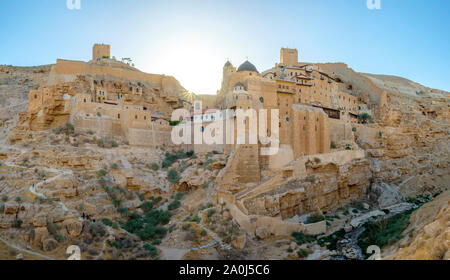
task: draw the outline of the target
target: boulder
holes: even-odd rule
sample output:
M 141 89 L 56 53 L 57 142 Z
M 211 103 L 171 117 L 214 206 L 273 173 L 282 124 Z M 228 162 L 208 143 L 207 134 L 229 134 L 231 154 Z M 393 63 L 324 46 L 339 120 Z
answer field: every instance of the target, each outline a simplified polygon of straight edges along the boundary
M 270 233 L 266 227 L 259 227 L 255 230 L 255 234 L 258 238 L 263 240 L 269 237 L 270 235 Z
M 242 232 L 241 234 L 232 240 L 232 243 L 231 243 L 234 248 L 239 249 L 241 250 L 245 248 L 247 239 L 246 236 L 246 234 Z
M 58 243 L 55 239 L 51 238 L 44 240 L 43 245 L 43 249 L 45 252 L 49 252 L 53 251 L 57 248 L 59 244 Z

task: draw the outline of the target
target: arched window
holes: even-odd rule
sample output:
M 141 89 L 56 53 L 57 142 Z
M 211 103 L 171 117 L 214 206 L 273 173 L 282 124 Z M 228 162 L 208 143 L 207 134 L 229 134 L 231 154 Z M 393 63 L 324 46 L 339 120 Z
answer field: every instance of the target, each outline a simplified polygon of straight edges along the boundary
M 136 114 L 135 117 L 136 121 L 138 118 L 138 116 Z

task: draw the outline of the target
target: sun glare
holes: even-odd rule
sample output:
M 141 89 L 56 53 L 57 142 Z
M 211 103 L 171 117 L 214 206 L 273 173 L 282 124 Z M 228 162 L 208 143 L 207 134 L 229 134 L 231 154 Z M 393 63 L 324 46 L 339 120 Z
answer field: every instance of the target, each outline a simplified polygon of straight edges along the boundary
M 180 82 L 183 87 L 187 90 L 196 94 L 215 94 L 220 87 L 222 71 L 222 67 L 226 60 L 221 50 L 201 38 L 184 36 L 179 38 L 160 43 L 160 46 L 156 52 L 159 55 L 149 57 L 144 66 L 144 70 L 153 70 L 149 73 L 162 73 L 173 76 Z

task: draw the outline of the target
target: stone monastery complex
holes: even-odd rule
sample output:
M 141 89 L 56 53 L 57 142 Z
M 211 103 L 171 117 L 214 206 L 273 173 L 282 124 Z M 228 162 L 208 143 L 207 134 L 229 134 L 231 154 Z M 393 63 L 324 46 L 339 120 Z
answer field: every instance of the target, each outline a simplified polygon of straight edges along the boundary
M 112 59 L 109 45 L 94 45 L 92 61 L 86 62 L 59 59 L 51 69 L 48 83 L 35 90 L 30 91 L 28 110 L 22 114 L 19 129 L 43 130 L 57 127 L 69 122 L 73 124 L 76 131 L 95 131 L 97 135 L 113 139 L 121 139 L 133 145 L 159 149 L 175 149 L 192 150 L 196 152 L 215 152 L 229 155 L 227 165 L 218 175 L 216 188 L 218 201 L 229 205 L 231 213 L 243 229 L 252 234 L 256 231 L 277 234 L 289 234 L 294 230 L 317 234 L 326 231 L 325 222 L 305 226 L 295 218 L 319 209 L 326 211 L 361 196 L 370 184 L 368 165 L 364 151 L 359 149 L 354 140 L 353 132 L 357 129 L 361 131 L 361 137 L 375 138 L 379 132 L 358 122 L 358 116 L 363 113 L 376 114 L 377 108 L 370 107 L 362 100 L 342 88 L 340 80 L 331 73 L 322 72 L 319 65 L 299 62 L 297 49 L 281 49 L 280 61 L 271 69 L 261 72 L 248 60 L 236 68 L 229 61 L 224 65 L 222 87 L 215 96 L 189 94 L 174 77 L 143 73 L 129 64 Z M 179 125 L 192 125 L 203 132 L 206 125 L 216 120 L 212 113 L 225 110 L 279 109 L 279 151 L 276 155 L 262 156 L 259 150 L 265 145 L 235 144 L 200 145 L 188 144 L 176 147 L 171 140 L 171 115 L 174 110 L 184 108 L 194 113 L 194 100 L 202 101 L 204 115 L 194 115 Z M 387 103 L 386 93 L 379 96 L 378 106 L 383 107 Z M 334 176 L 322 177 L 331 172 Z M 195 124 L 197 119 L 204 122 Z

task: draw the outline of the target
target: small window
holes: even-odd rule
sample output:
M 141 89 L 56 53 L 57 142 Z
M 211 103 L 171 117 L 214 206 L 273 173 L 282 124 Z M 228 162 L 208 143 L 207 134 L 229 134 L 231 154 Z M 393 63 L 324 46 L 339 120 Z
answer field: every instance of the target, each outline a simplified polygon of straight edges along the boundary
M 264 98 L 263 97 L 259 97 L 261 98 L 259 99 L 261 103 L 264 103 Z
M 86 103 L 86 99 L 84 98 L 83 102 L 84 100 L 84 103 Z
M 136 121 L 138 118 L 138 116 L 136 114 L 135 117 Z

